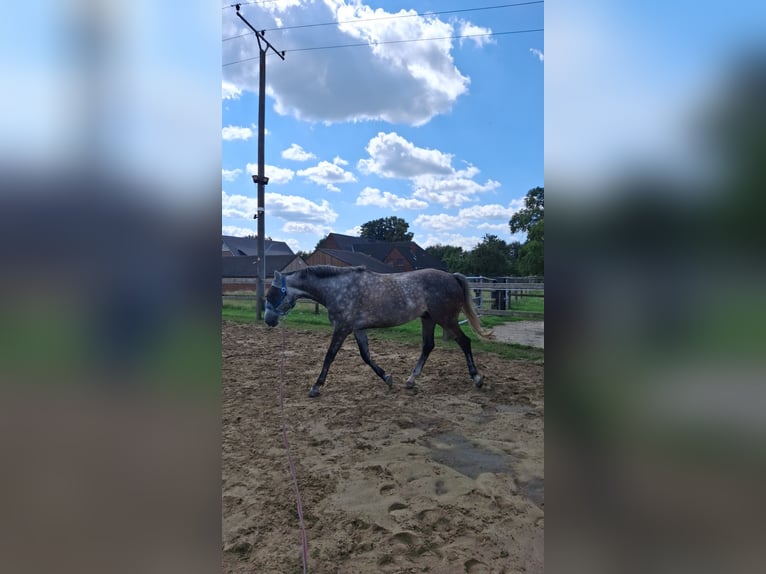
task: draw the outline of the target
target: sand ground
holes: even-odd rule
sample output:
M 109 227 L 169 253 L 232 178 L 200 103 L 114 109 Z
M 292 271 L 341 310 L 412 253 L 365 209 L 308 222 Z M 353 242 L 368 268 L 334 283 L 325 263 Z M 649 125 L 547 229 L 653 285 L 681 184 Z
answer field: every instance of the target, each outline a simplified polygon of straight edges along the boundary
M 286 429 L 297 471 L 307 530 L 309 572 L 334 573 L 412 572 L 475 573 L 543 572 L 544 489 L 543 444 L 543 365 L 504 359 L 494 354 L 478 353 L 475 359 L 487 382 L 480 391 L 472 387 L 462 354 L 454 343 L 438 343 L 418 381 L 416 393 L 402 387 L 418 356 L 419 349 L 394 342 L 370 340 L 372 358 L 395 377 L 392 391 L 362 362 L 352 337 L 345 343 L 332 367 L 321 397 L 312 400 L 306 395 L 320 368 L 329 339 L 328 333 L 286 329 L 284 370 Z M 281 438 L 279 399 L 282 328 L 223 322 L 223 572 L 301 573 L 301 540 L 293 487 Z
M 544 321 L 515 321 L 497 326 L 493 328 L 493 338 L 499 341 L 515 343 L 540 348 L 544 348 Z

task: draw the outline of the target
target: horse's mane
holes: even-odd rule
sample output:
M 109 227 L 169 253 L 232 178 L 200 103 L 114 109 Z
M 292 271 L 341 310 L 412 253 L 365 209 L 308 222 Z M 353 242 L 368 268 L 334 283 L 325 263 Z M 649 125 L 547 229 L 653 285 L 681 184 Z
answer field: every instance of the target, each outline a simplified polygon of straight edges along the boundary
M 305 273 L 317 278 L 323 278 L 332 277 L 343 274 L 356 273 L 366 271 L 366 266 L 344 267 L 339 267 L 328 265 L 316 265 L 314 266 L 310 266 L 304 269 L 300 270 L 301 274 Z

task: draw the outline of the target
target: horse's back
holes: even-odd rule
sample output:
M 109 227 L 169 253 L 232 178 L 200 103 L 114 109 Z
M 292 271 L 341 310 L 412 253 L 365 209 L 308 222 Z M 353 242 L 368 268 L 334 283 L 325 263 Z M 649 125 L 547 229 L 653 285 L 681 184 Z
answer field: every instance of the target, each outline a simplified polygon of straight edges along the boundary
M 462 288 L 459 282 L 453 274 L 439 269 L 431 268 L 426 268 L 410 272 L 413 279 L 422 284 L 424 289 L 434 289 L 446 293 L 457 293 L 462 292 Z
M 399 274 L 401 283 L 405 288 L 411 297 L 419 298 L 430 313 L 447 314 L 457 313 L 462 306 L 464 299 L 463 287 L 453 274 L 438 269 L 428 268 Z

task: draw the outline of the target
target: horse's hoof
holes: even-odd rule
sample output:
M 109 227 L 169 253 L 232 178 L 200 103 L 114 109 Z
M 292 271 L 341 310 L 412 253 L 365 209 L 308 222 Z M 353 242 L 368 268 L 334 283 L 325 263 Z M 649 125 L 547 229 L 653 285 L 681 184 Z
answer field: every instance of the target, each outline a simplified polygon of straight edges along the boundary
M 314 398 L 320 396 L 320 390 L 312 387 L 308 395 L 310 398 Z
M 482 387 L 484 382 L 484 378 L 480 375 L 477 375 L 473 378 L 474 384 L 477 389 Z
M 392 375 L 388 374 L 386 374 L 384 380 L 386 384 L 387 384 L 389 388 L 391 388 L 393 384 L 393 379 Z

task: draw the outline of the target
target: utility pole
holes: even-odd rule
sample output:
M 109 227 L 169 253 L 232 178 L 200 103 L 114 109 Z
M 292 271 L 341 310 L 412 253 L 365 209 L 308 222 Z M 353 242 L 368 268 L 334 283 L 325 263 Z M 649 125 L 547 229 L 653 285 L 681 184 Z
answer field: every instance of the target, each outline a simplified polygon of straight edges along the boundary
M 257 221 L 257 241 L 259 257 L 258 264 L 258 273 L 256 285 L 256 312 L 257 320 L 262 321 L 265 296 L 264 290 L 266 269 L 265 242 L 265 185 L 269 182 L 264 173 L 265 107 L 265 89 L 266 55 L 269 48 L 283 60 L 285 52 L 278 52 L 265 38 L 265 30 L 256 30 L 240 13 L 240 4 L 236 4 L 236 15 L 255 33 L 260 53 L 259 64 L 259 99 L 258 122 L 258 173 L 252 176 L 253 181 L 257 184 L 257 212 L 254 217 Z

